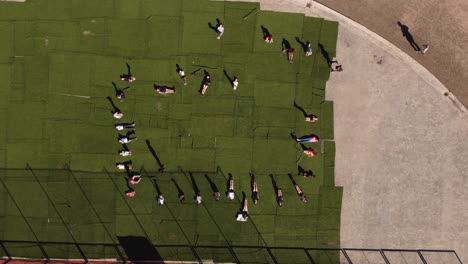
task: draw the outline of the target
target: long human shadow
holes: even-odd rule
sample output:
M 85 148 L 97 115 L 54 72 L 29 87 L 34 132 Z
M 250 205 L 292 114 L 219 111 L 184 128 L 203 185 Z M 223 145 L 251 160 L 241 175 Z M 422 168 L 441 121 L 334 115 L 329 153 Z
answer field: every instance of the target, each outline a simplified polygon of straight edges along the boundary
M 300 111 L 301 111 L 304 116 L 304 117 L 308 117 L 309 116 L 305 110 L 295 102 L 294 103 L 294 107 Z
M 297 184 L 293 178 L 291 173 L 288 173 L 288 177 L 289 177 L 293 185 L 293 186 L 297 185 Z
M 250 179 L 251 194 L 252 194 L 251 198 L 253 202 L 254 196 L 253 198 L 254 187 L 255 177 L 254 173 L 249 173 Z
M 216 18 L 216 26 L 214 26 L 210 23 L 212 22 L 208 22 L 208 27 L 214 31 L 217 32 L 217 28 L 221 23 L 220 19 L 218 18 Z
M 412 47 L 415 51 L 421 51 L 420 47 L 419 46 L 415 41 L 412 35 L 409 31 L 409 27 L 403 24 L 399 21 L 397 23 L 401 30 L 403 35 L 403 37 L 405 37 L 408 42 Z
M 157 182 L 155 178 L 153 178 L 152 181 L 152 183 L 154 187 L 157 192 L 158 196 L 161 195 L 162 195 L 162 193 Z
M 274 178 L 273 174 L 268 175 L 270 176 L 272 183 L 272 185 L 274 189 L 274 195 L 276 196 L 278 192 L 278 187 L 275 179 Z
M 114 109 L 110 112 L 113 114 L 117 112 L 121 112 L 119 108 L 115 105 L 111 97 L 109 96 L 106 97 L 107 99 L 110 103 L 113 108 Z
M 127 72 L 126 74 L 121 74 L 120 76 L 121 78 L 133 76 L 131 74 L 131 66 L 127 63 L 126 62 Z
M 150 140 L 146 139 L 146 144 L 152 155 L 155 159 L 159 167 L 158 171 L 162 173 L 165 169 L 165 168 L 156 152 L 152 146 L 151 145 Z
M 155 262 L 159 263 L 163 261 L 162 257 L 158 251 L 146 237 L 136 236 L 117 236 L 118 240 L 124 251 L 127 256 L 127 260 L 133 263 L 141 263 L 145 262 L 148 263 Z
M 216 185 L 206 173 L 205 175 L 204 175 L 210 185 L 211 188 L 213 192 L 219 192 L 219 190 L 217 186 Z
M 282 51 L 283 51 L 287 49 L 291 48 L 291 45 L 289 41 L 284 38 L 282 40 Z
M 184 199 L 181 199 L 181 197 L 185 197 L 185 195 L 183 191 L 178 184 L 175 179 L 172 178 L 171 180 L 174 184 L 178 192 L 179 201 L 182 202 L 183 202 Z
M 114 88 L 116 95 L 117 95 L 124 92 L 126 90 L 130 88 L 129 86 L 126 87 L 121 89 L 117 87 L 116 83 L 114 82 L 112 82 L 112 84 Z
M 271 35 L 268 29 L 262 25 L 259 27 L 261 27 L 263 35 L 263 39 L 264 39 L 268 36 L 272 36 Z
M 200 190 L 194 178 L 192 173 L 190 172 L 189 171 L 189 176 L 191 180 L 193 191 L 194 189 L 195 197 L 200 194 Z
M 225 76 L 228 80 L 230 84 L 231 86 L 233 82 L 233 78 L 230 77 L 226 70 L 223 70 Z
M 315 176 L 312 171 L 311 169 L 307 170 L 306 171 L 303 167 L 302 168 L 299 164 L 297 168 L 298 170 L 298 176 L 308 177 L 312 177 L 315 178 Z
M 301 46 L 304 52 L 306 52 L 306 50 L 308 42 L 306 43 L 305 43 L 302 41 L 301 41 L 299 37 L 294 38 L 296 39 L 296 40 Z
M 331 65 L 333 61 L 331 59 L 328 52 L 326 50 L 324 46 L 320 43 L 318 43 L 319 48 L 323 57 L 324 57 L 327 62 L 328 65 L 331 69 Z

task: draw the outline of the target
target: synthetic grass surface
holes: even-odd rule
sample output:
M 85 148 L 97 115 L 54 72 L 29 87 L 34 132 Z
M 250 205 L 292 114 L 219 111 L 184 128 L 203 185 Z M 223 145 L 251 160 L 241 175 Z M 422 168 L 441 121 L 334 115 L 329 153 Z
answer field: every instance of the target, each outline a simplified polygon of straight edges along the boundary
M 156 245 L 192 245 L 201 259 L 247 263 L 286 262 L 302 263 L 310 261 L 304 251 L 254 248 L 246 247 L 339 247 L 341 191 L 334 183 L 333 103 L 324 101 L 326 79 L 330 76 L 328 65 L 318 46 L 321 42 L 331 59 L 335 55 L 337 23 L 295 14 L 255 11 L 259 4 L 185 0 L 175 1 L 49 1 L 40 0 L 23 3 L 0 2 L 0 80 L 3 95 L 0 99 L 0 120 L 5 125 L 0 128 L 0 163 L 2 184 L 0 188 L 0 239 L 5 240 L 42 241 L 103 244 L 96 246 L 80 246 L 87 258 L 119 258 L 114 249 L 104 243 L 118 244 L 120 239 L 131 236 L 146 238 Z M 122 195 L 127 188 L 125 174 L 115 170 L 115 162 L 126 160 L 118 155 L 117 131 L 113 128 L 112 108 L 106 96 L 111 96 L 114 104 L 124 112 L 123 122 L 135 121 L 137 141 L 127 144 L 133 153 L 132 159 L 135 170 L 142 171 L 144 180 L 135 187 L 137 194 L 132 200 Z M 321 138 L 321 143 L 308 144 L 316 150 L 317 157 L 307 159 L 290 135 L 292 131 L 298 136 L 316 134 Z M 156 247 L 160 257 L 170 260 L 195 260 L 193 252 L 186 247 Z M 83 254 L 73 245 L 57 244 L 43 248 L 52 258 L 80 258 Z M 11 256 L 43 257 L 37 246 L 5 244 Z M 240 209 L 242 191 L 249 200 L 249 222 L 237 223 L 234 216 Z M 317 263 L 335 263 L 338 252 L 309 252 Z M 260 190 L 260 202 L 255 207 L 251 202 L 250 173 L 254 173 Z M 236 200 L 228 201 L 224 196 L 229 172 L 235 178 Z M 175 86 L 177 93 L 164 96 L 154 93 L 153 84 Z M 198 93 L 205 69 L 213 80 L 204 98 Z M 224 23 L 226 30 L 221 40 L 217 40 L 215 32 L 207 26 L 216 23 L 216 17 Z M 168 171 L 163 174 L 156 173 L 158 166 L 145 141 L 149 141 Z M 283 38 L 295 49 L 294 63 L 288 63 L 282 49 Z M 272 177 L 284 192 L 284 204 L 281 208 L 276 205 Z M 300 202 L 288 173 L 292 175 L 309 199 L 307 204 Z M 294 101 L 308 113 L 319 116 L 319 123 L 305 123 L 303 114 L 293 106 Z M 111 82 L 122 88 L 129 86 L 124 103 L 116 100 Z M 126 72 L 126 61 L 137 80 L 129 85 L 119 80 L 119 75 Z M 197 207 L 193 202 L 192 176 L 203 196 L 203 204 Z M 307 179 L 296 176 L 298 165 L 314 172 L 317 178 Z M 207 177 L 213 181 L 222 194 L 222 200 L 215 203 Z M 184 87 L 176 72 L 176 63 L 185 69 L 189 84 Z M 176 187 L 171 179 L 175 180 L 188 199 L 184 204 L 178 203 Z M 310 41 L 314 54 L 306 58 L 300 42 Z M 268 44 L 263 41 L 262 25 L 273 35 L 274 43 Z M 166 206 L 156 205 L 157 187 L 166 197 Z M 239 89 L 233 92 L 229 79 L 239 77 Z M 120 248 L 125 257 L 130 257 L 125 248 Z M 218 248 L 199 246 L 226 246 Z M 33 169 L 25 169 L 27 163 Z

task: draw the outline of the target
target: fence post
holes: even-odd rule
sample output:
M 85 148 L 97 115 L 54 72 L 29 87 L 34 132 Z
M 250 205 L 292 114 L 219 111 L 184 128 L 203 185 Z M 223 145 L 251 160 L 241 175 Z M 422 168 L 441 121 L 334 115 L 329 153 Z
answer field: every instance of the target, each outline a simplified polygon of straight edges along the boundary
M 390 264 L 390 263 L 384 252 L 380 249 L 379 250 L 379 251 L 383 258 L 386 264 Z
M 427 264 L 426 260 L 425 259 L 421 253 L 420 250 L 417 250 L 417 252 L 420 258 L 423 263 L 423 264 Z
M 341 251 L 347 260 L 349 264 L 353 264 L 353 263 L 349 257 L 345 249 L 341 249 Z
M 312 257 L 309 253 L 307 249 L 304 249 L 305 252 L 307 256 L 311 263 L 312 264 L 316 264 Z

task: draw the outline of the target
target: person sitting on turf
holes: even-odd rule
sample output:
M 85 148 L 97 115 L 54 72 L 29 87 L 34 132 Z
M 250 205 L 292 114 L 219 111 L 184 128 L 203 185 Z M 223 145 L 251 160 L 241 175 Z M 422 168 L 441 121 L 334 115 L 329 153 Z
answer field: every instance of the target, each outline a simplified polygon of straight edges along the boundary
M 201 94 L 203 97 L 205 93 L 211 82 L 210 76 L 209 73 L 206 72 L 203 80 L 202 81 L 202 87 Z
M 131 169 L 132 167 L 132 160 L 128 160 L 128 161 L 121 162 L 117 162 L 116 165 L 117 169 L 122 170 Z
M 158 194 L 157 201 L 158 205 L 160 206 L 164 204 L 164 197 L 161 193 L 159 196 Z
M 296 138 L 296 141 L 299 143 L 315 143 L 319 141 L 319 140 L 318 136 L 314 135 L 310 135 L 312 136 L 300 137 L 302 138 Z
M 127 68 L 127 74 L 124 74 L 120 75 L 120 79 L 123 81 L 131 83 L 132 82 L 136 80 L 136 78 L 131 75 L 130 66 L 127 62 L 126 64 Z
M 133 123 L 125 123 L 115 124 L 114 126 L 116 130 L 121 131 L 125 129 L 134 129 L 135 127 L 135 122 L 131 122 Z
M 214 193 L 213 191 L 213 196 L 215 200 L 215 201 L 219 201 L 221 196 L 219 191 L 215 191 Z
M 255 206 L 258 202 L 259 198 L 258 191 L 258 187 L 256 182 L 254 179 L 253 184 L 253 189 L 252 193 L 253 203 Z
M 125 193 L 127 197 L 134 197 L 136 193 L 136 191 L 132 189 L 128 190 L 125 192 Z
M 132 176 L 131 175 L 129 182 L 131 183 L 129 184 L 135 185 L 139 183 L 142 179 L 141 175 L 137 174 L 136 174 Z
M 154 85 L 154 89 L 160 94 L 165 96 L 165 95 L 173 93 L 177 92 L 175 90 L 175 88 L 171 88 L 164 86 L 162 86 Z
M 244 222 L 248 220 L 248 205 L 246 197 L 243 202 L 243 207 L 241 212 L 237 214 L 236 220 L 242 222 Z
M 114 111 L 112 113 L 114 118 L 119 119 L 121 119 L 123 117 L 123 113 L 119 110 Z
M 269 43 L 273 43 L 273 39 L 272 35 L 266 35 L 264 39 L 265 41 L 265 42 Z
M 287 52 L 287 57 L 289 62 L 291 63 L 293 62 L 294 52 L 294 48 L 290 47 L 291 48 L 284 49 L 283 52 Z
M 307 41 L 305 48 L 305 55 L 307 56 L 311 56 L 312 54 L 312 49 L 311 45 L 309 41 Z
M 299 166 L 299 170 L 297 175 L 299 176 L 306 177 L 314 177 L 315 179 L 315 176 L 312 171 L 312 170 L 305 171 L 305 170 L 300 167 Z
M 283 190 L 279 189 L 277 191 L 277 200 L 276 198 L 278 206 L 282 206 L 283 202 L 283 196 L 282 191 Z
M 314 122 L 318 121 L 318 117 L 314 115 L 309 115 L 305 117 L 305 121 L 308 122 Z
M 132 131 L 128 131 L 125 136 L 120 134 L 119 133 L 118 139 L 117 137 L 119 143 L 123 144 L 130 143 L 132 141 L 137 139 L 137 137 L 129 137 L 133 134 L 135 134 L 135 132 L 133 129 Z
M 229 180 L 229 186 L 227 194 L 227 199 L 229 200 L 233 200 L 235 198 L 234 187 L 234 180 L 232 176 L 233 175 L 230 175 Z
M 314 157 L 316 154 L 313 149 L 309 148 L 307 149 L 305 149 L 303 150 L 304 154 L 305 154 L 309 157 Z
M 198 192 L 196 196 L 195 197 L 195 203 L 198 205 L 202 203 L 202 197 L 200 193 Z
M 181 69 L 177 63 L 176 66 L 177 67 L 176 70 L 180 78 L 184 81 L 184 85 L 187 85 L 187 80 L 184 70 L 182 68 Z
M 113 85 L 115 90 L 116 96 L 116 98 L 120 100 L 122 102 L 124 101 L 126 97 L 124 91 L 130 88 L 129 86 L 128 88 L 128 86 L 122 89 L 119 89 L 115 83 L 113 81 L 112 83 Z
M 121 80 L 127 82 L 131 83 L 132 82 L 136 80 L 136 78 L 132 76 L 126 75 L 120 75 Z
M 307 203 L 308 201 L 307 202 L 307 198 L 304 194 L 300 188 L 296 183 L 295 186 L 296 191 L 300 198 L 302 202 Z

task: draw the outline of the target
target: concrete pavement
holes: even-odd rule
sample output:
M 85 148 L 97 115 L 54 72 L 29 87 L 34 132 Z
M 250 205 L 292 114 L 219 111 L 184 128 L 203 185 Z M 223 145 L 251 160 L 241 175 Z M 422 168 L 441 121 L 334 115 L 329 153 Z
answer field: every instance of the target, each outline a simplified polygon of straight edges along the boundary
M 344 69 L 342 73 L 333 73 L 327 85 L 327 99 L 334 101 L 335 111 L 336 169 L 336 184 L 344 187 L 341 227 L 341 247 L 455 249 L 462 260 L 468 261 L 468 188 L 468 115 L 466 109 L 431 73 L 394 45 L 362 26 L 339 14 L 312 1 L 263 0 L 260 7 L 265 10 L 304 13 L 309 16 L 317 16 L 340 22 L 337 52 L 337 56 Z

